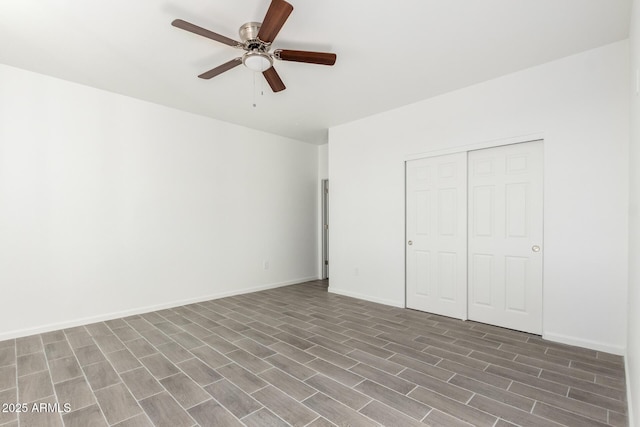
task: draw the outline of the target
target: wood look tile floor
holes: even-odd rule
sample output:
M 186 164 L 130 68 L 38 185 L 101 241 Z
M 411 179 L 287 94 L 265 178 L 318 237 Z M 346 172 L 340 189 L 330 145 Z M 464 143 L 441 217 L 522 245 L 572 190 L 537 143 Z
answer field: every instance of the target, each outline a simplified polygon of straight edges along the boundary
M 327 281 L 312 282 L 210 301 L 0 342 L 0 427 L 59 426 L 290 426 L 469 426 L 627 426 L 624 365 L 620 356 L 543 341 L 540 337 L 468 321 L 464 322 L 426 313 L 380 305 L 327 292 Z

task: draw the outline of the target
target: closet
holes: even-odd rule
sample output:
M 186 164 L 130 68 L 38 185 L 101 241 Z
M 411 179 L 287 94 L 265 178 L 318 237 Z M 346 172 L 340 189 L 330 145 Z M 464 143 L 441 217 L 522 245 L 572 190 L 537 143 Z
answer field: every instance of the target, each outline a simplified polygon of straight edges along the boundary
M 537 334 L 542 334 L 543 200 L 543 141 L 528 142 L 406 161 L 406 307 L 461 319 L 467 319 Z

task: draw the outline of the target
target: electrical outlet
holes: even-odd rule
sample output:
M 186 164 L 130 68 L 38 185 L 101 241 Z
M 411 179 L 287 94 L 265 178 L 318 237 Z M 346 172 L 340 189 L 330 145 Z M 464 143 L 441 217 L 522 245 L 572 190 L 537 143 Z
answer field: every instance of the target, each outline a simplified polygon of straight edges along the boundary
M 359 269 L 360 268 L 356 267 L 354 269 L 354 276 L 359 276 Z
M 263 262 L 263 268 L 264 270 L 268 270 L 270 265 L 269 266 L 269 262 L 270 261 L 266 260 L 264 261 Z

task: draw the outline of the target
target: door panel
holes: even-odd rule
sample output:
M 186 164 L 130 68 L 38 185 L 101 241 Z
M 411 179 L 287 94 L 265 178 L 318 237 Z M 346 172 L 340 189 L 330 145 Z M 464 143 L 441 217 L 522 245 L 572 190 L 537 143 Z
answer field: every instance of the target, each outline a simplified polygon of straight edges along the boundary
M 457 254 L 449 252 L 441 252 L 437 255 L 439 256 L 438 265 L 438 282 L 439 297 L 444 300 L 455 302 L 456 297 L 457 261 Z
M 520 257 L 507 256 L 505 259 L 505 281 L 508 285 L 505 290 L 505 304 L 506 310 L 526 312 L 526 296 L 527 274 L 528 258 Z
M 469 152 L 468 157 L 470 172 L 468 182 L 469 205 L 468 222 L 469 226 L 468 255 L 470 259 L 468 281 L 468 315 L 470 319 L 518 330 L 540 334 L 542 329 L 542 251 L 532 251 L 533 246 L 542 247 L 543 227 L 543 161 L 542 140 Z
M 494 233 L 493 229 L 494 227 L 494 215 L 493 211 L 494 207 L 494 186 L 485 185 L 473 188 L 473 200 L 470 207 L 475 211 L 474 220 L 475 226 L 471 229 L 474 234 L 479 237 L 492 237 Z
M 521 237 L 526 239 L 527 229 L 527 216 L 528 183 L 506 184 L 505 209 L 507 236 L 511 238 Z
M 472 291 L 470 294 L 474 305 L 491 306 L 493 300 L 492 296 L 493 270 L 493 256 L 489 254 L 472 254 L 472 262 L 470 266 L 470 274 L 473 275 L 473 280 L 470 281 L 473 287 Z
M 429 298 L 431 285 L 430 276 L 430 272 L 431 256 L 430 252 L 418 250 L 414 252 L 415 262 L 415 271 L 416 295 Z
M 406 167 L 406 228 L 406 247 L 407 307 L 438 314 L 465 319 L 467 310 L 466 295 L 466 259 L 467 255 L 466 236 L 466 181 L 467 177 L 466 152 L 451 155 L 435 157 L 407 162 Z

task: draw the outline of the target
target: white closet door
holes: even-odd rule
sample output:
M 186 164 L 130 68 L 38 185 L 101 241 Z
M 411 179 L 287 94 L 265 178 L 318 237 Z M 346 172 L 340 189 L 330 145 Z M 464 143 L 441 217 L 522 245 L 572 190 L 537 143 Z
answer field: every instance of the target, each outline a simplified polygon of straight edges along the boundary
M 410 161 L 406 162 L 406 271 L 407 289 L 406 306 L 411 308 L 466 320 L 467 262 L 466 222 L 467 210 L 466 202 L 467 158 L 466 153 L 455 154 Z
M 472 320 L 538 334 L 542 333 L 543 193 L 543 148 L 542 141 L 531 142 L 468 152 L 468 202 L 469 206 L 468 227 L 468 317 Z

